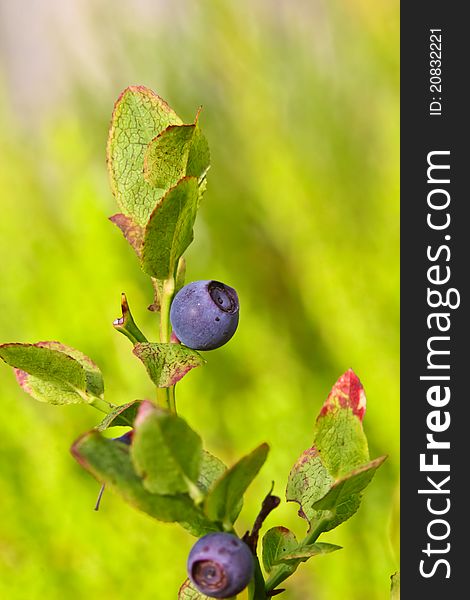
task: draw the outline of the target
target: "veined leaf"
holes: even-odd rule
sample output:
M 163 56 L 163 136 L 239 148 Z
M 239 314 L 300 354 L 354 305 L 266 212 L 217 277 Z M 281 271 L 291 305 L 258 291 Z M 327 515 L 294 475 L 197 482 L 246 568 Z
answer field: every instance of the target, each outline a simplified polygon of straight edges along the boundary
M 314 556 L 320 555 L 332 552 L 340 549 L 341 547 L 331 544 L 323 543 L 317 543 L 306 545 L 298 543 L 294 533 L 284 527 L 275 527 L 267 531 L 263 539 L 263 564 L 268 574 L 268 578 L 266 582 L 266 589 L 270 590 L 289 577 L 296 571 L 299 565 Z
M 210 520 L 221 523 L 225 528 L 230 529 L 232 524 L 234 523 L 241 509 L 241 503 L 244 494 L 264 463 L 266 459 L 269 449 L 268 444 L 262 444 L 222 474 L 213 484 L 209 490 L 205 500 L 205 510 L 206 514 Z
M 199 198 L 198 180 L 194 177 L 185 177 L 166 193 L 151 214 L 146 227 L 144 237 L 141 266 L 146 273 L 157 279 L 163 280 L 175 276 L 179 259 L 193 240 L 193 228 L 196 217 Z
M 182 178 L 186 176 L 194 176 L 199 180 L 204 177 L 209 167 L 210 156 L 207 142 L 198 125 L 194 123 L 189 125 L 171 125 L 149 143 L 146 150 L 144 160 L 144 178 L 153 186 L 168 189 L 174 186 Z
M 137 225 L 145 226 L 158 200 L 163 196 L 165 189 L 151 186 L 143 177 L 144 157 L 148 143 L 170 125 L 182 124 L 181 120 L 165 101 L 149 89 L 142 86 L 132 86 L 125 89 L 115 104 L 108 140 L 107 156 L 112 190 L 123 214 L 131 217 Z
M 278 526 L 270 529 L 266 532 L 263 538 L 263 544 L 262 557 L 264 568 L 269 574 L 283 556 L 298 547 L 298 542 L 294 533 L 285 527 Z
M 186 170 L 186 175 L 196 177 L 200 185 L 200 198 L 205 190 L 205 186 L 203 183 L 210 165 L 210 153 L 208 143 L 206 138 L 199 127 L 196 123 L 192 141 L 189 150 L 188 160 Z
M 324 530 L 330 530 L 346 520 L 356 512 L 359 507 L 363 490 L 365 489 L 372 479 L 377 469 L 384 461 L 388 457 L 382 456 L 370 462 L 355 469 L 334 483 L 329 490 L 326 495 L 312 505 L 312 517 L 322 518 L 317 512 L 328 511 L 329 521 L 329 526 Z
M 104 392 L 104 387 L 101 373 L 97 366 L 85 355 L 79 351 L 54 341 L 31 344 L 24 344 L 16 343 L 4 344 L 0 346 L 0 357 L 8 364 L 13 367 L 19 384 L 30 395 L 37 400 L 54 404 L 64 404 L 93 403 L 97 398 L 102 399 Z
M 134 346 L 133 352 L 143 363 L 153 383 L 158 387 L 169 387 L 173 385 L 177 382 L 192 369 L 202 365 L 206 362 L 198 352 L 180 344 L 168 343 L 147 343 L 139 343 Z
M 362 423 L 366 407 L 366 397 L 362 384 L 354 372 L 350 369 L 340 377 L 333 387 L 325 402 L 317 419 L 314 431 L 314 444 L 321 454 L 322 460 L 329 472 L 335 479 L 341 477 L 353 469 L 363 464 L 369 460 L 369 454 L 367 440 L 363 430 Z
M 174 414 L 155 406 L 146 400 L 141 405 L 136 419 L 134 423 L 134 436 L 131 451 L 131 455 L 136 471 L 142 478 L 144 487 L 152 493 L 163 494 L 192 493 L 196 491 L 202 457 L 202 443 L 199 435 L 190 428 L 186 421 Z
M 178 522 L 185 527 L 195 536 L 200 536 L 215 530 L 214 526 L 194 504 L 190 497 L 186 494 L 162 495 L 150 493 L 144 485 L 140 476 L 135 472 L 131 458 L 129 446 L 105 438 L 98 432 L 92 431 L 79 438 L 72 447 L 71 451 L 76 460 L 100 482 L 115 490 L 128 502 L 140 510 L 161 521 L 170 522 Z
M 205 450 L 203 450 L 202 454 L 199 477 L 197 483 L 199 487 L 203 492 L 207 492 L 213 483 L 223 475 L 227 469 L 227 468 L 221 460 Z
M 296 561 L 305 562 L 310 558 L 315 556 L 327 554 L 342 549 L 342 547 L 340 546 L 328 543 L 317 542 L 315 543 L 304 545 L 300 544 L 289 552 L 282 554 L 275 563 L 278 564 L 285 564 L 298 563 Z
M 350 370 L 341 376 L 333 387 L 317 419 L 314 434 L 314 445 L 303 453 L 292 469 L 289 478 L 286 493 L 287 500 L 297 502 L 300 506 L 299 514 L 310 523 L 315 519 L 325 519 L 329 521 L 324 530 L 331 529 L 352 516 L 358 509 L 363 491 L 370 481 L 375 471 L 385 458 L 385 456 L 370 463 L 367 440 L 362 427 L 362 420 L 365 412 L 366 400 L 363 388 L 358 377 Z
M 99 425 L 95 427 L 95 430 L 101 432 L 111 427 L 120 426 L 127 426 L 132 427 L 138 411 L 139 406 L 142 402 L 141 400 L 136 400 L 117 407 L 109 413 L 106 416 Z

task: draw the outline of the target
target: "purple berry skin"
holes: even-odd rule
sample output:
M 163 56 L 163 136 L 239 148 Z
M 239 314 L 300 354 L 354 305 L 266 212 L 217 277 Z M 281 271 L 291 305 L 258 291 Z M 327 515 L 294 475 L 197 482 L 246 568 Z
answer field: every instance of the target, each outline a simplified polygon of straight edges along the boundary
M 218 348 L 228 342 L 235 332 L 239 321 L 239 303 L 236 291 L 232 288 L 220 282 L 212 280 L 199 280 L 191 283 L 183 287 L 176 295 L 173 300 L 170 311 L 170 318 L 174 334 L 184 344 L 188 347 L 197 350 L 210 350 Z
M 254 561 L 252 553 L 248 546 L 236 536 L 228 533 L 217 532 L 208 534 L 197 541 L 192 548 L 189 555 L 187 565 L 188 575 L 192 582 L 200 592 L 211 598 L 229 598 L 241 592 L 249 583 L 253 576 L 254 570 Z
M 129 445 L 131 444 L 134 432 L 135 431 L 131 430 L 118 437 L 114 438 L 111 438 L 115 441 L 116 441 Z

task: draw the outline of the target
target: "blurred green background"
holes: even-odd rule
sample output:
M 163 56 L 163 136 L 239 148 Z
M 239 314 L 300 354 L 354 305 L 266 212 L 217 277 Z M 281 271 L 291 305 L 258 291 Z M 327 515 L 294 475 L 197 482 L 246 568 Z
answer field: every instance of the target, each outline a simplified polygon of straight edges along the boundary
M 56 339 L 82 350 L 96 361 L 104 373 L 108 400 L 117 403 L 153 396 L 153 389 L 127 340 L 113 330 L 111 323 L 120 313 L 120 292 L 126 292 L 135 317 L 150 337 L 157 320 L 145 307 L 152 301 L 152 289 L 119 231 L 106 218 L 117 211 L 108 183 L 105 160 L 107 130 L 114 101 L 127 84 L 143 84 L 155 90 L 188 122 L 202 104 L 201 123 L 210 143 L 212 158 L 208 189 L 197 222 L 195 242 L 187 253 L 187 281 L 213 277 L 237 288 L 242 305 L 239 330 L 228 346 L 206 355 L 208 365 L 190 374 L 177 388 L 178 410 L 205 439 L 207 448 L 230 463 L 265 440 L 272 446 L 268 461 L 247 496 L 238 529 L 241 535 L 251 524 L 272 481 L 282 497 L 291 465 L 309 444 L 316 414 L 338 376 L 351 366 L 361 378 L 369 400 L 364 424 L 372 456 L 390 455 L 368 489 L 358 514 L 322 539 L 345 547 L 341 551 L 301 565 L 283 597 L 289 600 L 387 600 L 390 576 L 398 567 L 399 381 L 399 177 L 399 9 L 397 0 L 345 0 L 134 1 L 89 0 L 0 3 L 0 340 L 23 342 Z M 69 455 L 70 443 L 102 418 L 88 407 L 53 407 L 37 403 L 18 389 L 10 369 L 0 364 L 1 449 L 0 454 L 0 596 L 9 600 L 116 599 L 174 599 L 185 574 L 185 559 L 194 539 L 176 525 L 160 524 L 135 511 L 110 491 L 105 494 L 100 512 L 92 511 L 99 486 Z M 267 519 L 266 528 L 283 523 L 302 537 L 306 528 L 293 505 L 284 503 Z

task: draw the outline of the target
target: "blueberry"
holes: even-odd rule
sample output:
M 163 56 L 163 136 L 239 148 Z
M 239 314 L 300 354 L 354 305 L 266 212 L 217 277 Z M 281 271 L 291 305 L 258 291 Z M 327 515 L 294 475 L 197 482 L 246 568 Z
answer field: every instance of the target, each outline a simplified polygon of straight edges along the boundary
M 117 441 L 123 443 L 127 445 L 131 444 L 134 432 L 133 430 L 130 430 L 120 436 L 115 438 L 113 438 L 112 437 L 113 441 Z
M 253 576 L 254 568 L 254 562 L 252 552 L 244 542 L 234 535 L 227 533 L 218 532 L 208 534 L 197 541 L 192 548 L 189 555 L 187 564 L 188 574 L 191 580 L 198 590 L 207 596 L 214 598 L 229 598 L 241 592 L 248 584 Z
M 237 329 L 239 318 L 239 303 L 236 291 L 232 288 L 220 282 L 211 280 L 199 280 L 191 283 L 183 287 L 176 295 L 171 305 L 170 318 L 174 333 L 181 342 L 190 348 L 198 350 L 212 350 L 225 344 L 233 335 Z

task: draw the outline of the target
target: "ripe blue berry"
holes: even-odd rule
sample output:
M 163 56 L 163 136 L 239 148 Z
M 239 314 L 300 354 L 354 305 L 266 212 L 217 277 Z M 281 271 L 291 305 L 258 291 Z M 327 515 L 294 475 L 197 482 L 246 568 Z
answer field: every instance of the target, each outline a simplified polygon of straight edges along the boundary
M 118 437 L 114 438 L 112 438 L 114 442 L 115 441 L 116 441 L 129 445 L 131 444 L 134 432 L 133 430 L 130 430 Z
M 254 564 L 252 552 L 244 542 L 234 535 L 226 533 L 218 532 L 208 534 L 197 541 L 191 550 L 188 559 L 187 568 L 190 579 L 200 592 L 212 598 L 229 598 L 241 592 L 248 584 L 253 576 Z
M 225 344 L 233 335 L 237 329 L 239 318 L 239 303 L 236 291 L 232 288 L 220 282 L 211 280 L 203 280 L 193 282 L 185 286 L 178 292 L 173 300 L 170 311 L 170 318 L 174 333 L 181 342 L 190 348 L 198 350 L 212 350 Z

